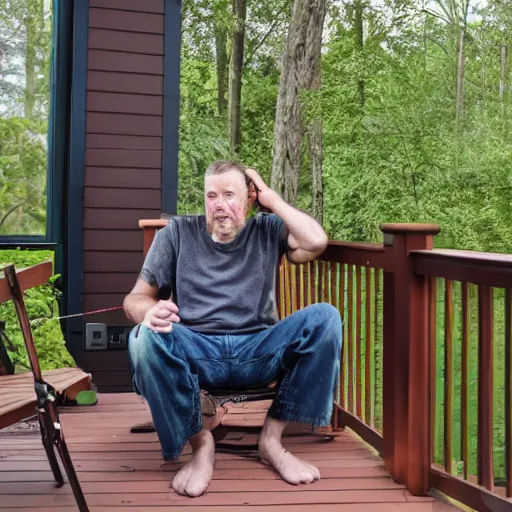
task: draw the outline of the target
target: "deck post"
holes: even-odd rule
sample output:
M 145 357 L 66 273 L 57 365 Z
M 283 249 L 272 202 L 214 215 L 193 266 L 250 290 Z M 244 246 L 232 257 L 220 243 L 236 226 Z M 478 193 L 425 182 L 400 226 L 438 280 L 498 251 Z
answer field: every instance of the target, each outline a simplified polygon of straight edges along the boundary
M 427 491 L 430 463 L 430 427 L 428 349 L 428 283 L 425 278 L 413 275 L 410 252 L 416 250 L 430 250 L 433 246 L 433 236 L 439 232 L 439 226 L 430 224 L 382 224 L 381 229 L 384 235 L 384 243 L 389 271 L 384 273 L 384 343 L 383 418 L 384 458 L 388 469 L 396 482 L 404 484 L 415 494 L 421 494 Z

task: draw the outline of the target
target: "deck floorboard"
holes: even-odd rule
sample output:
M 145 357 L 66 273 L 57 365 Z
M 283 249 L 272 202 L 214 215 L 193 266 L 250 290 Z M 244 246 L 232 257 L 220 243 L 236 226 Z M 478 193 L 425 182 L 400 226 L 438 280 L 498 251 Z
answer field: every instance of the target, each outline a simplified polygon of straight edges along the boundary
M 371 510 L 404 512 L 455 511 L 453 506 L 430 496 L 414 497 L 402 486 L 392 481 L 380 457 L 348 429 L 329 442 L 325 437 L 289 431 L 284 443 L 290 451 L 320 467 L 322 479 L 312 485 L 292 486 L 282 481 L 274 471 L 260 462 L 255 454 L 218 453 L 214 475 L 207 494 L 195 499 L 179 496 L 170 487 L 171 478 L 190 458 L 190 447 L 186 447 L 177 461 L 166 462 L 161 459 L 159 442 L 155 433 L 131 434 L 129 430 L 133 424 L 148 421 L 150 416 L 147 406 L 134 394 L 99 395 L 99 404 L 89 407 L 73 407 L 64 409 L 61 416 L 64 431 L 74 464 L 91 512 L 158 512 L 171 509 L 192 512 L 237 512 L 248 507 L 251 512 L 305 512 L 313 505 L 315 512 L 332 512 L 340 510 L 340 504 L 344 512 L 360 512 Z M 38 431 L 29 425 L 0 431 L 0 511 L 27 512 L 69 512 L 77 510 L 70 487 L 55 488 Z M 263 421 L 268 403 L 260 402 L 231 407 L 225 417 L 227 424 L 257 425 Z M 227 436 L 232 443 L 255 442 L 255 434 L 233 433 Z

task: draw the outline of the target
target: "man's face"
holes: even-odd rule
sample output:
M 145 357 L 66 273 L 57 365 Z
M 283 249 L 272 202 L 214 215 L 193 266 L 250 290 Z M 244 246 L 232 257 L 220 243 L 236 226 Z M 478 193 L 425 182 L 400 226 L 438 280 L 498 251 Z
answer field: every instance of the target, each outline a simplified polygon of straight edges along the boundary
M 209 176 L 205 176 L 205 209 L 207 226 L 213 238 L 216 242 L 226 243 L 232 241 L 244 226 L 248 209 L 248 191 L 244 176 L 239 171 L 228 171 L 221 174 Z

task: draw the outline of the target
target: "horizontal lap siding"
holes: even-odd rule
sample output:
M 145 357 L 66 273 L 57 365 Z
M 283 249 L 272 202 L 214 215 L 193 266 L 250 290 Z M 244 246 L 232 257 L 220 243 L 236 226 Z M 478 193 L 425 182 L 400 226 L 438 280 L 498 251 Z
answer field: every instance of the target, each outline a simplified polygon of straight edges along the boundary
M 164 0 L 89 0 L 89 20 L 87 92 L 87 117 L 84 194 L 84 310 L 88 311 L 122 305 L 123 299 L 134 285 L 142 264 L 142 233 L 138 226 L 139 218 L 159 218 L 161 209 L 163 95 L 164 55 Z M 122 311 L 89 317 L 86 321 L 121 325 L 128 324 Z M 87 353 L 87 365 L 92 372 L 101 367 L 100 359 L 106 357 L 107 353 Z M 114 383 L 106 370 L 95 376 L 104 389 Z M 109 353 L 112 362 L 108 368 L 124 369 L 126 362 Z
M 90 7 L 120 9 L 130 11 L 164 14 L 164 4 L 162 0 L 89 0 Z

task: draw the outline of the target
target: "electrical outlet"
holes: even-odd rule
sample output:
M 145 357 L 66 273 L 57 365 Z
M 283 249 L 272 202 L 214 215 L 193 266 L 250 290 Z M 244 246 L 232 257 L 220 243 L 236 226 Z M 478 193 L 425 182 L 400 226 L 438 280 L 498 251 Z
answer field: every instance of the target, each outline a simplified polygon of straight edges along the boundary
M 128 345 L 128 340 L 131 329 L 130 327 L 122 326 L 107 326 L 108 346 L 109 350 L 120 350 L 127 349 Z
M 107 328 L 106 324 L 102 323 L 86 323 L 85 328 L 85 349 L 90 351 L 97 350 L 108 350 L 107 333 Z

